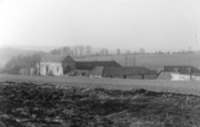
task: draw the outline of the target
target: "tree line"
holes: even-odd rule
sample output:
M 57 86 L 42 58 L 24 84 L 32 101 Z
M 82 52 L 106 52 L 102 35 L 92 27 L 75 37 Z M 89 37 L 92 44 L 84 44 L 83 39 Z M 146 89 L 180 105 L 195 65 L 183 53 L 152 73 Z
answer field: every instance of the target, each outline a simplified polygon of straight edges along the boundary
M 46 53 L 40 52 L 39 53 L 35 53 L 31 55 L 19 55 L 12 58 L 7 62 L 5 66 L 1 71 L 2 73 L 13 74 L 20 74 L 20 70 L 25 69 L 30 70 L 30 68 L 35 68 L 37 63 L 39 63 L 41 59 L 44 55 Z

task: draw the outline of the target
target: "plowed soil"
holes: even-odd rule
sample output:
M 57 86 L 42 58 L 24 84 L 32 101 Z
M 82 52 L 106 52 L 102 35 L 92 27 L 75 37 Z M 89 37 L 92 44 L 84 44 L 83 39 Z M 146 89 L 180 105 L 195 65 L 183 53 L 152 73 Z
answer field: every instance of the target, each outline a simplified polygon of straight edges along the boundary
M 148 91 L 144 89 L 126 90 L 111 90 L 100 88 L 74 87 L 70 86 L 63 88 L 57 88 L 48 84 L 40 85 L 28 83 L 1 82 L 0 87 L 0 126 L 11 127 L 196 127 L 200 126 L 200 97 L 191 95 L 168 93 Z

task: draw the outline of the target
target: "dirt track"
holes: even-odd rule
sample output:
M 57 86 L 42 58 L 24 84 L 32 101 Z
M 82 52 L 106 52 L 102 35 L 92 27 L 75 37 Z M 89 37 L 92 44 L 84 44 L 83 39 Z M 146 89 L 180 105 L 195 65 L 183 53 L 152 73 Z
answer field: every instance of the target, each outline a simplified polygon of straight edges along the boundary
M 62 76 L 62 77 L 42 76 L 31 76 L 11 75 L 0 75 L 0 81 L 6 81 L 25 82 L 30 82 L 42 84 L 45 83 L 51 84 L 55 84 L 59 87 L 70 86 L 89 87 L 94 88 L 118 89 L 123 90 L 127 90 L 143 88 L 147 90 L 159 92 L 168 92 L 186 94 L 196 95 L 200 96 L 200 82 L 196 81 L 169 81 L 149 80 L 140 80 L 120 79 L 105 79 L 107 78 L 101 79 L 82 77 L 66 77 Z

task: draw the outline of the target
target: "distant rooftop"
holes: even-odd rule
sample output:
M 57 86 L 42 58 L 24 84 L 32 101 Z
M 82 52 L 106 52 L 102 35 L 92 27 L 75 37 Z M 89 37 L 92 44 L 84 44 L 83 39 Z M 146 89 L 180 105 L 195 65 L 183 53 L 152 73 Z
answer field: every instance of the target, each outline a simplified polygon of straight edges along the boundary
M 76 69 L 90 70 L 94 68 L 96 66 L 111 67 L 121 67 L 121 65 L 114 61 L 76 61 Z
M 178 72 L 182 74 L 190 74 L 190 70 L 191 72 L 192 73 L 200 73 L 200 70 L 198 68 L 191 66 L 164 66 L 164 70 L 162 71 L 167 72 Z
M 61 62 L 65 60 L 66 61 L 70 61 L 74 59 L 69 56 L 64 55 L 66 56 L 63 55 L 45 55 L 41 60 L 41 62 Z
M 126 75 L 130 75 L 145 74 L 155 74 L 156 76 L 157 72 L 155 71 L 153 71 L 145 67 L 140 66 L 126 67 L 105 67 L 99 66 L 94 69 L 93 70 L 91 73 L 91 74 L 95 74 L 95 73 L 99 75 L 106 76 L 111 76 L 109 75 L 115 76 Z

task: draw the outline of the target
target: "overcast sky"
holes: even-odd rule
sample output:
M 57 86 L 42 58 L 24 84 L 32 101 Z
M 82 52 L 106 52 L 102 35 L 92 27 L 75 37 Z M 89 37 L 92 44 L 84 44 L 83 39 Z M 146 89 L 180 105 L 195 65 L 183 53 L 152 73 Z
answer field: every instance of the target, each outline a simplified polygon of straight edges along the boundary
M 195 50 L 200 50 L 200 0 L 0 0 L 0 45 L 19 45 L 60 46 L 89 45 L 97 47 L 118 48 L 130 50 L 137 50 L 142 47 L 149 51 L 156 51 L 160 50 L 167 51 L 171 51 L 184 49 L 186 50 L 190 47 Z

